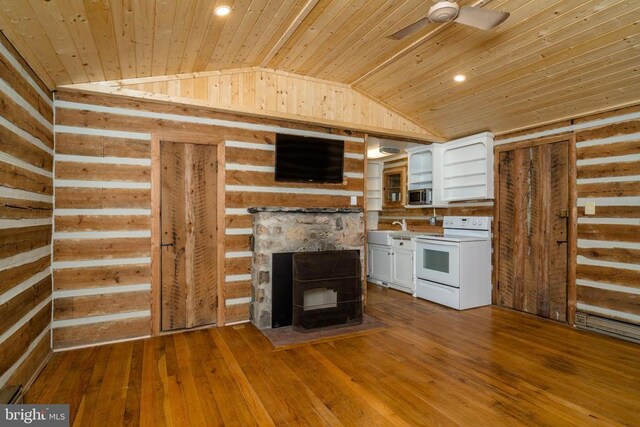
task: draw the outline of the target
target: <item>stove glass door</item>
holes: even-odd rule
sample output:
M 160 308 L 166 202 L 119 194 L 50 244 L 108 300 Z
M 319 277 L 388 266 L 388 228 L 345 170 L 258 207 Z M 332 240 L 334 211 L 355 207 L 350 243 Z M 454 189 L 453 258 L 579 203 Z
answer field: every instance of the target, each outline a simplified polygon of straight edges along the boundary
M 459 244 L 452 242 L 446 242 L 418 240 L 417 245 L 417 257 L 416 274 L 418 278 L 451 286 L 459 287 Z

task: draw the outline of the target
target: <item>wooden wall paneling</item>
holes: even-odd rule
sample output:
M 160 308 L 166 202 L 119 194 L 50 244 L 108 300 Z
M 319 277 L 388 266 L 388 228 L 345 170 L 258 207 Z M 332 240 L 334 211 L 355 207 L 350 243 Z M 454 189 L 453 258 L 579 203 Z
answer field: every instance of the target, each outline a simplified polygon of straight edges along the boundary
M 151 273 L 149 264 L 133 264 L 129 265 L 104 266 L 96 267 L 87 267 L 55 269 L 53 273 L 55 290 L 78 290 L 90 288 L 95 288 L 130 285 L 140 284 L 149 282 L 151 278 Z
M 589 178 L 600 178 L 620 176 L 628 176 L 633 174 L 640 169 L 640 161 L 631 161 L 627 162 L 617 162 L 587 165 L 578 165 L 577 177 L 580 179 Z
M 616 247 L 611 248 L 578 248 L 576 251 L 577 255 L 595 260 L 617 262 L 631 264 L 640 264 L 640 249 L 632 249 Z
M 640 137 L 638 140 L 613 143 L 608 144 L 583 147 L 577 150 L 577 159 L 581 160 L 588 159 L 636 154 L 640 153 Z M 583 133 L 579 133 L 580 137 L 583 141 L 588 141 Z M 599 131 L 598 135 L 603 135 Z M 604 134 L 601 138 L 605 138 Z
M 149 317 L 136 317 L 126 319 L 109 321 L 97 323 L 59 328 L 53 329 L 53 342 L 54 348 L 69 348 L 77 346 L 83 346 L 128 339 L 144 337 L 149 335 Z
M 41 226 L 13 228 L 3 230 L 0 236 L 0 258 L 5 258 L 17 255 L 29 251 L 46 246 L 51 242 L 51 226 L 47 225 Z
M 23 390 L 28 391 L 50 360 L 52 355 L 50 338 L 51 333 L 49 328 L 35 345 L 32 351 L 27 354 L 23 362 L 15 370 L 6 383 L 14 385 L 18 384 L 23 385 Z M 50 313 L 51 308 L 47 309 Z
M 252 217 L 250 214 L 240 215 L 229 215 L 229 214 L 225 216 L 225 228 L 252 228 Z
M 245 281 L 228 282 L 225 287 L 225 298 L 231 299 L 246 298 L 251 297 L 252 287 L 250 279 Z
M 47 276 L 32 286 L 6 302 L 0 305 L 0 336 L 8 330 L 15 324 L 26 316 L 32 309 L 36 308 L 39 304 L 48 299 L 52 291 L 52 285 L 51 276 Z
M 25 110 L 20 104 L 18 99 L 14 99 L 3 91 L 0 91 L 0 114 L 15 127 L 37 139 L 46 147 L 53 149 L 53 134 L 51 124 L 51 118 L 39 118 L 32 115 L 32 112 Z
M 340 207 L 349 206 L 350 200 L 349 196 L 318 195 L 312 194 L 295 194 L 295 197 L 284 192 L 279 193 L 273 192 L 266 192 L 262 193 L 252 192 L 249 188 L 246 192 L 234 191 L 227 191 L 225 199 L 228 208 L 240 208 L 250 206 L 272 206 L 295 207 Z M 358 205 L 362 205 L 362 197 L 358 196 Z
M 53 168 L 52 107 L 51 94 L 0 32 L 0 116 L 2 123 L 0 127 L 0 189 L 3 193 L 0 202 L 0 388 L 7 386 L 22 386 L 22 392 L 26 391 L 50 356 L 51 350 L 48 337 L 51 321 L 52 278 L 49 270 L 51 262 L 50 254 L 53 181 L 51 177 Z
M 149 305 L 149 291 L 131 291 L 133 292 L 119 293 L 97 294 L 96 295 L 56 298 L 54 305 L 54 317 L 58 320 L 75 319 L 77 318 L 142 311 L 148 309 Z
M 56 208 L 61 209 L 94 209 L 117 208 L 143 208 L 148 209 L 150 206 L 150 190 L 145 189 L 80 188 L 72 187 L 60 187 L 56 189 Z
M 56 208 L 61 210 L 58 233 L 115 231 L 124 233 L 144 231 L 145 214 L 137 211 L 151 209 L 151 265 L 140 264 L 59 268 L 54 272 L 56 289 L 70 291 L 91 288 L 136 285 L 147 283 L 158 267 L 158 223 L 154 218 L 160 204 L 157 161 L 159 153 L 159 141 L 181 141 L 199 144 L 213 144 L 218 146 L 218 223 L 217 228 L 218 266 L 225 266 L 225 252 L 249 252 L 249 234 L 225 234 L 225 228 L 250 228 L 250 216 L 236 211 L 227 215 L 226 208 L 243 210 L 250 206 L 274 205 L 274 196 L 293 206 L 350 206 L 350 194 L 360 194 L 357 198 L 358 205 L 363 206 L 362 196 L 364 180 L 357 178 L 347 178 L 346 183 L 320 186 L 292 186 L 276 187 L 268 175 L 243 174 L 243 181 L 226 183 L 246 187 L 246 191 L 225 190 L 226 175 L 231 171 L 225 169 L 225 162 L 232 164 L 225 151 L 237 148 L 237 158 L 257 152 L 273 155 L 273 151 L 231 147 L 227 147 L 222 141 L 235 141 L 266 145 L 274 145 L 273 128 L 277 121 L 252 117 L 243 117 L 184 107 L 165 105 L 154 102 L 90 95 L 81 95 L 60 91 L 59 100 L 92 104 L 98 108 L 78 105 L 75 110 L 62 105 L 57 111 L 57 124 L 68 126 L 61 137 L 63 153 L 75 158 L 62 158 L 82 163 L 82 156 L 103 157 L 137 159 L 151 158 L 151 189 L 56 187 Z M 245 302 L 250 296 L 250 288 L 240 282 L 226 281 L 224 268 L 218 268 L 218 303 L 217 324 L 225 324 L 224 312 L 227 307 L 232 311 L 234 322 L 247 320 L 248 310 L 243 316 L 236 314 L 248 308 Z M 364 154 L 364 144 L 350 140 L 361 135 L 332 129 L 294 124 L 284 126 L 298 130 L 346 135 L 348 154 Z M 232 119 L 247 129 L 225 127 L 200 123 L 188 123 L 194 118 Z M 154 275 L 151 288 L 151 321 L 153 334 L 160 333 L 155 321 L 159 299 Z M 121 108 L 135 114 L 139 111 L 151 112 L 151 118 L 141 118 L 109 110 L 99 111 L 101 106 Z M 348 172 L 363 173 L 364 158 L 347 158 Z M 254 187 L 270 187 L 274 193 L 255 192 Z M 184 119 L 165 118 L 161 114 L 176 114 Z M 151 131 L 151 140 L 137 140 L 130 137 L 142 138 Z M 58 337 L 68 329 L 76 326 L 58 328 Z M 109 222 L 108 229 L 100 225 L 101 218 Z M 136 148 L 132 151 L 125 149 L 130 142 Z M 81 181 L 91 182 L 93 178 L 86 176 Z M 229 199 L 238 200 L 237 204 L 229 205 Z M 249 169 L 260 164 L 246 163 Z M 105 176 L 106 182 L 118 183 Z M 273 160 L 263 166 L 273 167 Z M 104 181 L 93 181 L 97 187 Z M 64 342 L 54 338 L 55 344 Z M 254 122 L 261 127 L 246 124 Z M 225 297 L 227 285 L 230 293 Z
M 582 224 L 578 224 L 578 234 L 580 238 L 596 240 L 629 242 L 637 242 L 640 234 L 640 225 L 628 225 L 606 224 Z
M 17 58 L 9 59 L 3 55 L 0 55 L 0 78 L 6 82 L 18 95 L 39 114 L 45 118 L 49 118 L 53 117 L 53 111 L 52 104 L 41 96 L 42 88 L 33 86 L 23 77 L 22 72 L 26 72 L 33 79 L 36 75 L 29 68 L 21 70 L 16 69 L 13 64 L 18 59 L 17 63 L 21 62 L 22 58 Z M 2 37 L 3 41 L 1 42 L 8 51 L 13 50 L 11 46 L 4 43 L 8 43 L 3 35 Z M 38 81 L 37 76 L 33 82 L 37 84 Z M 18 135 L 14 135 L 19 138 Z
M 5 187 L 28 191 L 46 195 L 53 195 L 53 184 L 51 178 L 22 168 L 17 166 L 1 162 L 0 163 L 0 181 Z
M 149 182 L 150 178 L 150 166 L 116 164 L 88 164 L 80 162 L 58 162 L 56 166 L 55 178 L 62 180 L 78 180 L 97 181 L 120 182 Z
M 225 312 L 226 323 L 236 323 L 246 321 L 249 319 L 249 303 L 241 304 L 231 305 L 227 306 Z
M 358 178 L 352 178 L 348 177 L 344 179 L 343 183 L 338 184 L 308 183 L 276 182 L 274 176 L 274 172 L 241 171 L 243 170 L 226 170 L 226 181 L 228 185 L 242 185 L 249 186 L 272 187 L 303 188 L 322 188 L 329 189 L 329 188 L 353 191 L 362 191 L 364 186 L 364 179 Z
M 46 202 L 8 198 L 0 197 L 0 218 L 9 219 L 22 219 L 45 218 L 50 218 L 52 214 L 52 203 Z
M 0 127 L 0 151 L 32 165 L 47 171 L 52 171 L 53 159 L 52 154 L 33 144 L 5 127 Z
M 640 295 L 612 290 L 583 286 L 577 286 L 577 301 L 584 304 L 636 315 L 640 315 Z
M 102 107 L 111 107 L 129 110 L 133 113 L 144 109 L 147 113 L 162 114 L 171 114 L 184 117 L 184 120 L 192 121 L 196 119 L 215 119 L 228 121 L 228 125 L 211 125 L 205 134 L 210 136 L 221 135 L 227 140 L 274 144 L 274 132 L 287 129 L 291 129 L 316 132 L 321 134 L 342 135 L 346 137 L 358 137 L 362 135 L 349 128 L 329 128 L 320 124 L 302 123 L 296 121 L 280 120 L 258 115 L 250 115 L 226 111 L 218 111 L 214 109 L 185 105 L 175 102 L 159 101 L 151 99 L 141 99 L 123 94 L 118 95 L 101 92 L 97 90 L 85 91 L 68 88 L 59 88 L 55 95 L 57 100 L 70 102 L 78 104 L 87 104 Z M 173 128 L 166 123 L 160 128 L 152 129 L 152 132 L 164 133 L 159 129 L 163 129 L 173 134 L 181 134 L 185 136 L 198 134 L 198 129 L 191 126 L 180 126 Z M 76 114 L 72 114 L 65 108 L 60 108 L 56 116 L 56 124 L 62 124 L 58 114 L 68 113 L 65 120 L 78 125 L 78 119 L 83 116 Z M 131 126 L 126 131 L 142 131 L 141 127 Z M 269 126 L 270 130 L 262 129 L 250 125 L 260 125 Z
M 640 288 L 640 271 L 636 270 L 602 266 L 584 264 L 578 263 L 577 266 L 576 271 L 578 279 L 582 279 L 634 288 Z
M 47 304 L 27 322 L 0 344 L 0 372 L 5 372 L 11 368 L 19 359 L 22 355 L 27 353 L 28 348 L 31 343 L 35 341 L 42 332 L 49 327 L 51 319 L 51 304 Z
M 146 237 L 144 238 L 111 238 L 89 239 L 59 239 L 54 241 L 53 250 L 53 257 L 54 261 L 67 261 L 88 260 L 111 259 L 134 258 L 150 257 L 150 239 Z
M 28 279 L 45 270 L 50 266 L 50 254 L 43 257 L 32 262 L 29 262 L 18 266 L 0 271 L 0 295 L 4 294 L 4 293 Z
M 77 231 L 143 231 L 150 230 L 150 217 L 146 215 L 69 215 L 59 216 L 55 216 L 56 232 Z
M 150 157 L 150 142 L 146 140 L 142 140 L 127 138 L 120 138 L 92 135 L 74 134 L 58 132 L 56 135 L 56 153 L 85 156 L 108 157 L 139 158 L 145 159 Z

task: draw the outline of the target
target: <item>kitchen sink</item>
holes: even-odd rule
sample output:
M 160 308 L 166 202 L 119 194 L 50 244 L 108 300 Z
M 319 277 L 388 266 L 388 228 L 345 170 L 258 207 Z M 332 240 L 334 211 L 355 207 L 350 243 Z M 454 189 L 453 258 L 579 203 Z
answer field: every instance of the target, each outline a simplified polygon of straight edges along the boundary
M 367 243 L 371 244 L 386 245 L 391 245 L 391 234 L 394 232 L 387 230 L 371 230 L 367 232 Z

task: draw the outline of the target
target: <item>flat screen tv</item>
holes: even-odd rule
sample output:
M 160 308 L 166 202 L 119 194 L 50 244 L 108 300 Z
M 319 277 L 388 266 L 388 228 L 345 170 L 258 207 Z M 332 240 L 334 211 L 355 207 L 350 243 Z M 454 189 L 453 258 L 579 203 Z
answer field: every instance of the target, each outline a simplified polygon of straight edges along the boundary
M 343 182 L 344 153 L 344 141 L 292 135 L 276 134 L 275 181 L 338 183 Z

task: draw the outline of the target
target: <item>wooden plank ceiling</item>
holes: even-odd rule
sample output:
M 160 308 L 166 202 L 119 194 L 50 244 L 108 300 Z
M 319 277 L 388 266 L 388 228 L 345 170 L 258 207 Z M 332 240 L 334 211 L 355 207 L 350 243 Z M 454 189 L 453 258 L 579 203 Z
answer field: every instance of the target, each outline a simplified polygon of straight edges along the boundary
M 509 0 L 459 1 L 460 5 L 481 4 L 487 8 L 508 11 L 512 16 L 495 30 L 483 31 L 457 24 L 430 25 L 402 41 L 387 39 L 388 35 L 426 15 L 431 0 L 20 0 L 0 0 L 0 28 L 50 88 L 62 85 L 247 67 L 264 67 L 352 85 L 437 133 L 452 138 L 484 130 L 502 132 L 634 103 L 640 100 L 638 69 L 640 49 L 640 2 L 634 0 Z M 216 5 L 231 4 L 233 11 L 227 18 L 212 15 Z M 451 78 L 460 72 L 468 77 L 465 83 L 455 83 Z

